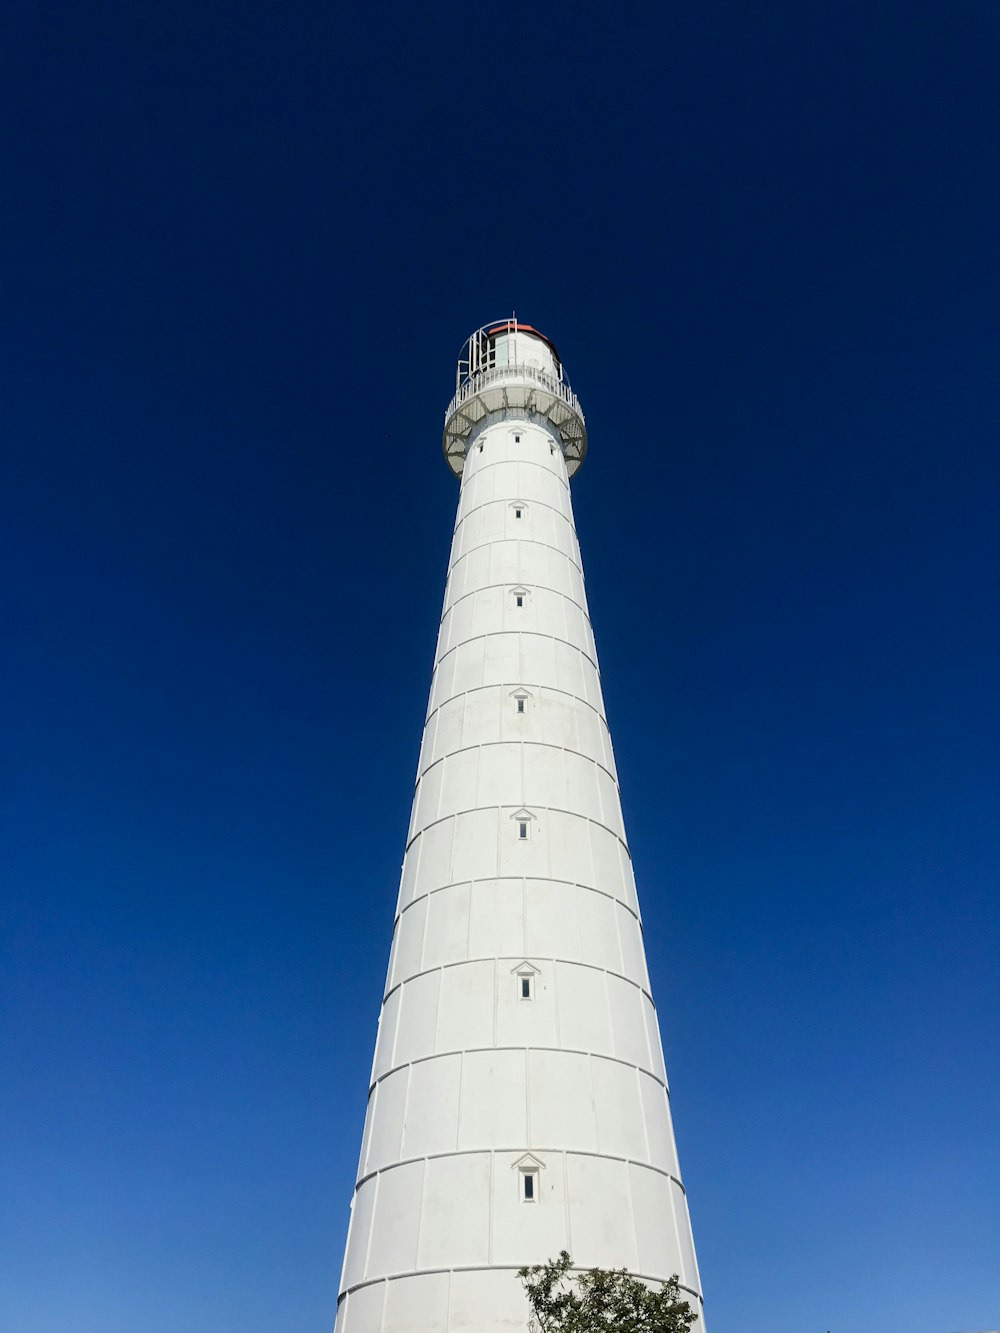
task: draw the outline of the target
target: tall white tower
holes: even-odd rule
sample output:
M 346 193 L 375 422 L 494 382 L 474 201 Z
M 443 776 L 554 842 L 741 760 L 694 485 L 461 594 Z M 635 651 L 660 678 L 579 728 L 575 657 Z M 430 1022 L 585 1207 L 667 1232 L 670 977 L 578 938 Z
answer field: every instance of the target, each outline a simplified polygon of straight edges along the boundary
M 444 451 L 461 489 L 368 1100 L 335 1333 L 524 1333 L 528 1307 L 515 1270 L 568 1249 L 578 1266 L 622 1267 L 655 1280 L 677 1274 L 699 1311 L 701 1296 L 686 1199 L 678 1168 L 658 1026 L 652 998 L 568 485 L 588 448 L 584 418 L 552 342 L 513 318 L 478 330 L 464 346 L 444 431 Z

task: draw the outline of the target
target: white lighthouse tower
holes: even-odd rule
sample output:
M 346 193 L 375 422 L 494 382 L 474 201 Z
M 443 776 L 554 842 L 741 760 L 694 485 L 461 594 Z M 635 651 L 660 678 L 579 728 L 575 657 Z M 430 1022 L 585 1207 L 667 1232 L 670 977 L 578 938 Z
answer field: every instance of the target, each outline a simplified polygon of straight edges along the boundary
M 666 1077 L 568 486 L 588 448 L 583 414 L 551 340 L 513 318 L 479 330 L 465 343 L 444 430 L 444 452 L 461 488 L 368 1101 L 335 1333 L 525 1333 L 528 1307 L 515 1271 L 568 1249 L 578 1267 L 623 1267 L 655 1281 L 677 1273 L 696 1310 L 701 1308 L 700 1284 L 673 1137 Z

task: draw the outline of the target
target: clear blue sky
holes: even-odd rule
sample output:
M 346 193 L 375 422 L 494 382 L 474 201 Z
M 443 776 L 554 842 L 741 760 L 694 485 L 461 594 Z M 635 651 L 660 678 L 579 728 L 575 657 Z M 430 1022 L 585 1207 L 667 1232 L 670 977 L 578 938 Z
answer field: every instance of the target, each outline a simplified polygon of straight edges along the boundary
M 994 3 L 861 2 L 353 6 L 313 3 L 7 3 L 0 18 L 2 175 L 0 867 L 4 892 L 1 1333 L 317 1333 L 331 1324 L 456 493 L 438 436 L 458 345 L 473 326 L 512 309 L 556 338 L 589 417 L 591 456 L 573 487 L 712 1333 L 935 1333 L 1000 1327 L 998 537 L 1000 406 L 1000 11 Z

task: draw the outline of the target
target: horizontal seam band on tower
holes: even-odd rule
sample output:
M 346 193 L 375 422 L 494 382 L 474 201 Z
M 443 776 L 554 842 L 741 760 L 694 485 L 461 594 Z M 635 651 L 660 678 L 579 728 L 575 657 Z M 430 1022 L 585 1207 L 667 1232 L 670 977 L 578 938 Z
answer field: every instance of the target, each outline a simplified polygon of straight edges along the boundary
M 543 456 L 533 458 L 520 455 L 512 457 L 498 457 L 499 450 L 495 447 L 488 455 L 485 450 L 478 451 L 484 455 L 474 460 L 475 466 L 462 476 L 461 486 L 473 485 L 480 477 L 484 477 L 496 469 L 511 465 L 536 469 L 549 476 L 571 495 L 571 479 L 564 468 L 554 467 Z M 486 443 L 486 433 L 495 430 L 506 422 L 517 421 L 516 417 L 500 417 L 491 421 L 488 413 L 474 424 L 468 440 L 468 444 Z M 552 457 L 551 446 L 555 445 L 563 456 L 565 462 L 564 443 L 552 428 L 552 423 L 546 418 L 537 418 L 533 421 L 525 420 L 525 425 L 530 429 L 534 426 L 540 426 L 547 436 L 550 449 L 549 458 Z M 466 457 L 470 451 L 466 448 Z
M 527 536 L 522 533 L 517 535 L 503 535 L 490 537 L 476 542 L 466 551 L 449 561 L 448 572 L 453 572 L 457 565 L 469 558 L 478 551 L 485 550 L 502 543 L 516 543 L 520 545 L 536 546 L 544 550 L 555 552 L 583 574 L 582 565 L 575 555 L 568 554 L 559 546 L 534 536 Z M 512 507 L 516 506 L 519 502 L 513 499 L 497 502 Z M 525 507 L 534 502 L 525 501 L 520 502 Z
M 484 584 L 461 594 L 450 601 L 445 602 L 439 625 L 439 634 L 447 619 L 461 603 L 481 593 L 495 588 L 507 590 L 522 586 L 533 592 L 543 591 L 558 597 L 574 606 L 585 620 L 593 636 L 593 625 L 587 608 L 570 595 L 549 585 L 536 582 L 519 583 L 516 579 Z M 524 631 L 526 632 L 545 633 L 542 631 Z M 558 637 L 553 634 L 545 637 Z
M 518 1145 L 447 1150 L 440 1152 L 420 1154 L 375 1168 L 356 1180 L 355 1193 L 366 1183 L 374 1177 L 405 1166 L 446 1158 L 497 1153 L 525 1153 L 524 1143 Z M 676 1184 L 682 1193 L 686 1193 L 683 1183 L 677 1176 L 661 1167 L 619 1154 L 587 1149 L 566 1149 L 553 1146 L 533 1145 L 527 1151 L 533 1155 L 545 1153 L 582 1157 L 591 1157 L 633 1165 L 655 1172 Z
M 632 1070 L 650 1078 L 670 1096 L 669 1083 L 654 1070 L 612 1054 L 578 1048 L 513 1045 L 506 1044 L 498 1046 L 462 1048 L 457 1050 L 429 1053 L 392 1066 L 370 1082 L 368 1088 L 368 1101 L 376 1087 L 390 1077 L 404 1069 L 433 1060 L 452 1058 L 458 1055 L 479 1054 L 483 1053 L 494 1054 L 503 1051 L 514 1051 L 529 1054 L 534 1051 L 549 1053 L 579 1055 L 589 1058 L 606 1060 Z
M 449 579 L 463 561 L 470 559 L 478 551 L 488 551 L 492 547 L 499 547 L 501 541 L 515 541 L 520 545 L 531 545 L 531 547 L 539 547 L 545 551 L 555 551 L 556 555 L 561 557 L 579 573 L 581 583 L 585 583 L 583 567 L 578 560 L 552 545 L 551 541 L 540 541 L 535 537 L 489 537 L 488 541 L 481 541 L 466 551 L 455 560 L 449 560 L 447 575 L 444 579 Z M 525 506 L 529 501 L 525 500 Z
M 495 954 L 482 958 L 459 959 L 424 968 L 407 976 L 394 984 L 384 992 L 382 1003 L 383 1008 L 394 993 L 410 982 L 421 977 L 463 966 L 471 966 L 486 962 L 511 962 L 526 958 L 522 952 L 500 955 Z M 594 963 L 542 954 L 531 954 L 530 957 L 540 962 L 580 967 L 606 975 L 617 977 L 632 986 L 648 999 L 655 1012 L 655 1004 L 650 993 L 642 983 L 636 982 L 625 974 L 614 969 Z
M 617 777 L 601 761 L 586 753 L 567 746 L 558 745 L 552 742 L 525 738 L 508 738 L 510 739 L 486 740 L 462 746 L 455 750 L 451 750 L 433 760 L 423 769 L 418 771 L 415 787 L 434 768 L 457 755 L 502 745 L 521 745 L 547 749 L 573 755 L 593 764 L 606 774 L 620 793 Z
M 475 504 L 463 513 L 460 505 L 453 531 L 453 541 L 459 530 L 473 515 L 491 506 L 497 505 L 509 508 L 521 503 L 526 506 L 543 508 L 557 515 L 570 529 L 579 545 L 579 539 L 576 533 L 575 521 L 560 508 L 545 501 L 523 493 L 523 498 L 507 497 L 495 498 Z
M 570 513 L 566 512 L 559 506 L 525 492 L 479 500 L 464 510 L 460 500 L 453 529 L 453 536 L 463 524 L 474 514 L 493 505 L 515 506 L 520 499 L 525 504 L 536 505 L 557 514 L 572 530 L 576 535 L 575 520 L 572 516 L 572 505 L 570 493 L 567 488 L 567 497 L 570 501 Z M 528 466 L 535 466 L 545 475 L 552 475 L 542 468 L 538 464 Z
M 420 1277 L 454 1273 L 501 1272 L 517 1273 L 521 1266 L 516 1264 L 475 1264 L 473 1265 L 454 1265 L 450 1267 L 434 1266 L 423 1269 L 417 1269 L 384 1274 L 382 1276 L 363 1280 L 343 1289 L 338 1296 L 338 1305 L 349 1296 L 361 1289 L 386 1283 Z M 697 1289 L 678 1281 L 678 1288 L 692 1296 L 703 1305 L 703 1294 Z M 632 1275 L 645 1281 L 662 1283 L 668 1279 L 661 1276 L 637 1272 Z M 574 1268 L 570 1271 L 581 1273 L 592 1271 L 585 1268 Z
M 568 555 L 559 547 L 548 542 L 544 542 L 532 537 L 516 536 L 501 536 L 477 542 L 449 563 L 448 576 L 456 569 L 461 562 L 469 558 L 478 551 L 488 549 L 503 542 L 527 543 L 558 554 L 577 570 L 583 581 L 584 575 L 581 561 L 575 557 Z M 511 506 L 517 502 L 512 502 L 504 502 Z M 530 502 L 524 501 L 525 508 Z
M 491 1047 L 471 1047 L 431 1053 L 393 1065 L 369 1083 L 368 1092 L 369 1101 L 375 1087 L 389 1077 L 411 1066 L 433 1060 L 482 1053 L 495 1054 L 499 1051 L 523 1051 L 527 1053 L 538 1051 L 552 1053 L 579 1055 L 590 1058 L 607 1059 L 651 1078 L 669 1094 L 669 1087 L 665 1077 L 661 1077 L 653 1068 L 604 1052 L 574 1048 L 538 1046 L 504 1046 Z
M 404 847 L 404 857 L 409 851 L 416 839 L 437 825 L 461 816 L 487 810 L 499 811 L 510 808 L 517 809 L 517 804 L 505 803 L 469 807 L 438 817 L 416 830 Z M 576 811 L 567 810 L 560 807 L 532 803 L 532 809 L 549 813 L 563 814 L 573 818 L 581 819 L 602 829 L 616 839 L 623 849 L 631 862 L 631 856 L 624 840 L 616 831 L 601 821 Z M 543 875 L 538 878 L 547 878 Z
M 485 476 L 488 469 L 501 466 L 512 461 L 518 465 L 533 468 L 544 476 L 551 477 L 563 490 L 569 515 L 573 514 L 572 497 L 572 489 L 568 479 L 564 480 L 555 472 L 540 463 L 523 460 L 498 460 L 478 466 L 470 479 L 473 490 L 486 488 L 474 486 L 480 476 Z M 463 510 L 465 492 L 463 483 L 456 512 L 455 529 L 467 515 L 488 504 L 509 502 L 518 497 L 505 494 L 499 497 L 493 495 L 487 499 L 482 499 L 471 493 L 470 498 L 474 501 L 467 510 Z M 569 518 L 560 506 L 548 505 L 572 522 L 575 529 L 575 520 Z M 545 504 L 545 501 L 532 501 Z
M 570 494 L 571 490 L 569 479 L 560 476 L 558 471 L 534 459 L 520 457 L 499 459 L 494 454 L 477 463 L 476 467 L 469 475 L 470 482 L 497 467 L 513 464 L 518 467 L 525 466 L 534 468 L 550 476 Z M 497 422 L 485 428 L 489 430 L 501 423 Z M 526 420 L 526 424 L 530 428 L 534 423 Z
M 438 704 L 425 715 L 424 726 L 425 731 L 432 718 L 451 701 L 485 690 L 511 691 L 521 688 L 528 690 L 545 691 L 561 695 L 581 704 L 594 713 L 603 725 L 610 741 L 610 728 L 604 715 L 586 698 L 557 686 L 543 685 L 532 682 L 524 682 L 519 680 L 487 685 L 477 685 L 455 694 Z
M 542 741 L 534 741 L 514 739 L 504 739 L 493 741 L 484 741 L 445 752 L 432 758 L 426 767 L 419 768 L 414 783 L 414 793 L 420 783 L 434 768 L 450 759 L 473 750 L 479 750 L 504 745 L 530 745 L 572 755 L 592 764 L 606 774 L 620 795 L 620 787 L 616 774 L 605 766 L 602 761 L 584 752 Z
M 398 910 L 394 919 L 394 926 L 398 924 L 404 914 L 409 911 L 417 904 L 438 893 L 444 892 L 450 889 L 468 887 L 474 891 L 476 885 L 502 883 L 522 884 L 527 880 L 578 888 L 584 891 L 594 893 L 622 907 L 634 918 L 641 929 L 642 925 L 640 916 L 627 901 L 597 886 L 584 884 L 578 881 L 571 881 L 552 876 L 536 875 L 497 875 L 456 881 L 426 891 L 410 899 L 406 906 Z
M 439 657 L 435 659 L 432 676 L 431 694 L 433 694 L 434 677 L 441 665 L 449 656 L 468 644 L 503 635 L 530 635 L 536 638 L 548 639 L 556 643 L 560 643 L 578 653 L 590 664 L 599 678 L 600 672 L 596 660 L 586 651 L 577 644 L 560 636 L 531 629 L 500 629 L 487 631 L 462 640 L 451 646 Z M 539 688 L 543 687 L 536 682 L 529 682 Z

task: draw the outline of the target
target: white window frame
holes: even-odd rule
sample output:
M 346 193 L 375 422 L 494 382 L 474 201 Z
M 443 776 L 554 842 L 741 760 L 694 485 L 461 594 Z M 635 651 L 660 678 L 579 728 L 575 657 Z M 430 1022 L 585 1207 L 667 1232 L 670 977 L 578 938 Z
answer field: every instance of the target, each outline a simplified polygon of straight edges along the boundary
M 511 816 L 514 826 L 514 832 L 515 840 L 519 842 L 529 841 L 531 837 L 531 825 L 534 821 L 535 817 L 531 812 L 523 808 Z M 525 831 L 521 833 L 522 825 Z
M 516 984 L 516 996 L 519 1003 L 529 1003 L 534 1001 L 536 997 L 535 979 L 539 974 L 539 970 L 526 960 L 511 970 Z M 527 982 L 527 994 L 523 993 Z
M 545 1164 L 529 1153 L 523 1156 L 513 1164 L 517 1174 L 517 1189 L 520 1202 L 528 1204 L 533 1204 L 541 1202 L 541 1172 L 544 1168 Z M 526 1181 L 529 1177 L 532 1181 L 530 1198 L 526 1193 Z

